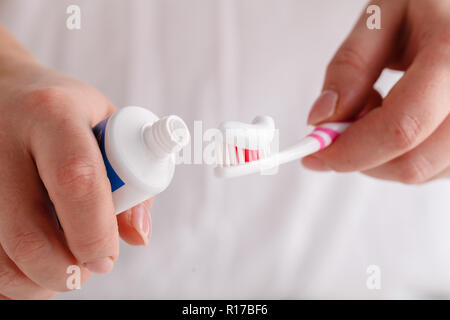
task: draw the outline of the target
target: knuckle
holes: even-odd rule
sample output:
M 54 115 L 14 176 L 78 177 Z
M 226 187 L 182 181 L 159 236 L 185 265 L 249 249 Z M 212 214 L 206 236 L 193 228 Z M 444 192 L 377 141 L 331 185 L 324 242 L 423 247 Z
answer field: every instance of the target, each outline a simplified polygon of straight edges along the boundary
M 400 182 L 407 184 L 418 184 L 426 182 L 433 174 L 433 167 L 429 160 L 424 156 L 415 156 L 407 159 L 405 164 L 401 170 L 401 177 Z
M 413 147 L 419 142 L 422 131 L 422 126 L 419 120 L 415 117 L 407 114 L 403 114 L 396 120 L 392 120 L 393 141 L 398 149 L 403 150 L 407 150 Z
M 34 122 L 30 124 L 30 128 L 29 128 L 31 136 L 40 136 L 42 128 L 39 124 L 48 122 L 48 120 L 56 120 L 58 121 L 53 123 L 61 127 L 73 121 L 73 112 L 69 112 L 68 106 L 72 105 L 72 96 L 68 93 L 66 89 L 57 87 L 45 87 L 47 88 L 36 89 L 29 92 L 22 96 L 21 101 L 21 106 L 22 112 L 30 115 Z
M 329 71 L 335 68 L 343 68 L 348 69 L 357 73 L 364 72 L 366 68 L 367 64 L 366 59 L 361 52 L 360 52 L 351 45 L 344 45 L 337 53 L 328 66 L 328 71 Z
M 69 95 L 67 94 L 65 89 L 56 87 L 47 87 L 33 90 L 24 95 L 24 99 L 25 105 L 26 105 L 33 109 L 38 109 L 39 112 L 44 111 L 51 111 L 58 110 L 61 103 L 67 99 Z
M 98 189 L 100 179 L 98 171 L 101 169 L 91 161 L 77 157 L 74 157 L 64 163 L 56 170 L 56 183 L 58 187 L 60 187 L 59 191 L 71 197 L 71 199 L 78 200 L 84 199 L 90 196 L 95 196 L 94 192 Z
M 12 260 L 20 264 L 32 262 L 34 263 L 40 259 L 45 258 L 48 254 L 50 247 L 47 239 L 42 233 L 38 232 L 24 232 L 16 234 L 11 240 L 10 252 L 9 253 Z

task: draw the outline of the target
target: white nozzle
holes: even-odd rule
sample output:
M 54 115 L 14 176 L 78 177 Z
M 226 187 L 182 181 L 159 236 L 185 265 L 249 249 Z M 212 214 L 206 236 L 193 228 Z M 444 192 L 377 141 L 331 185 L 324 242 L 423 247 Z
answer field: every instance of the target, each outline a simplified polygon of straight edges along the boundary
M 150 126 L 145 126 L 143 129 L 143 137 L 145 142 L 155 155 L 162 157 L 178 152 L 189 143 L 190 139 L 189 131 L 184 121 L 176 115 L 170 115 L 157 121 Z

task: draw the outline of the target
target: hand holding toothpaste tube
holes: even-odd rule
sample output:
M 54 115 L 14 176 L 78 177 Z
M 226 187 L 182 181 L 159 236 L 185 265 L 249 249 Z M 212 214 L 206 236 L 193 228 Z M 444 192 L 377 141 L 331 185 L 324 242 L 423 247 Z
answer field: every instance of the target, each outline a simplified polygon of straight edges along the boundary
M 92 87 L 81 82 L 61 75 L 40 65 L 0 27 L 0 113 L 0 178 L 0 296 L 15 299 L 52 297 L 56 292 L 70 290 L 66 285 L 67 269 L 70 265 L 79 265 L 82 284 L 88 279 L 90 272 L 105 273 L 110 271 L 119 253 L 119 235 L 131 245 L 146 245 L 150 234 L 150 218 L 148 213 L 152 203 L 152 198 L 115 217 L 110 185 L 100 150 L 92 130 L 93 126 L 115 111 L 114 107 L 105 97 Z

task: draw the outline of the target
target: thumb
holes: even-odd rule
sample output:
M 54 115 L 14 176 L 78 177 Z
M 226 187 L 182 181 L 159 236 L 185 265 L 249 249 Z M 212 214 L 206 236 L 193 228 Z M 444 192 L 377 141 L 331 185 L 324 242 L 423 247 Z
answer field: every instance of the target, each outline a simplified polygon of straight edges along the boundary
M 396 44 L 396 39 L 401 25 L 406 2 L 402 0 L 398 1 L 383 0 L 372 2 L 380 8 L 381 29 L 368 29 L 367 20 L 370 16 L 365 10 L 350 34 L 341 46 L 329 64 L 327 70 L 322 93 L 313 106 L 308 118 L 308 124 L 314 125 L 326 121 L 336 121 L 347 120 L 355 116 L 365 104 L 375 82 L 394 51 Z
M 121 238 L 129 244 L 132 245 L 147 245 L 150 237 L 151 229 L 151 221 L 149 212 L 152 205 L 154 199 L 151 198 L 137 205 L 132 208 L 121 213 L 117 217 L 118 227 Z

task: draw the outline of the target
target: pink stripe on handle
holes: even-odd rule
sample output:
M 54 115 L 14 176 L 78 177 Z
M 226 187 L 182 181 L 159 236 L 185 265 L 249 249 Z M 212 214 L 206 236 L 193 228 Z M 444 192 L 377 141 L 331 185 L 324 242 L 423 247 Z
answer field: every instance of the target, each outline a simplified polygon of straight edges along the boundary
M 307 136 L 314 138 L 318 141 L 320 145 L 320 149 L 323 149 L 325 146 L 325 141 L 323 137 L 319 135 L 312 133 Z
M 313 130 L 316 131 L 320 131 L 326 133 L 330 138 L 332 142 L 334 142 L 336 138 L 340 135 L 340 132 L 338 132 L 332 129 L 324 127 L 317 127 Z

